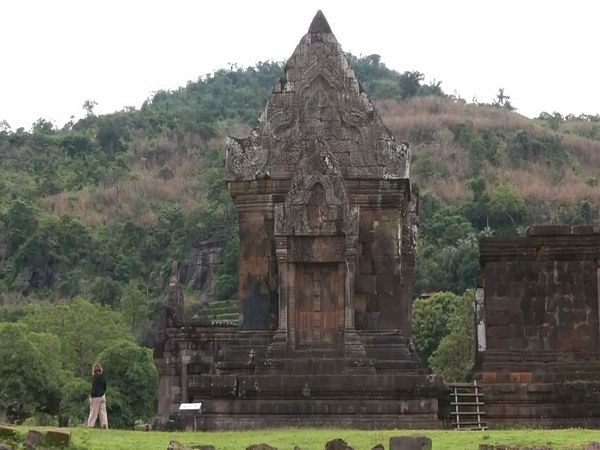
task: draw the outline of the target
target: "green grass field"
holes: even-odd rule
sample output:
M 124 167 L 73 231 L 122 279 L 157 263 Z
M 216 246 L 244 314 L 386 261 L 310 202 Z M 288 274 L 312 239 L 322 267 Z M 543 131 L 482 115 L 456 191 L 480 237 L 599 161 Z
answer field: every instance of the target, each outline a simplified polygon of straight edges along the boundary
M 498 444 L 550 445 L 552 449 L 582 449 L 584 444 L 600 440 L 600 430 L 573 429 L 559 430 L 529 429 L 478 431 L 430 430 L 419 431 L 409 430 L 388 430 L 370 431 L 339 429 L 291 429 L 273 429 L 250 431 L 212 432 L 150 432 L 115 430 L 104 431 L 99 429 L 73 428 L 74 443 L 82 449 L 99 450 L 166 450 L 169 440 L 174 439 L 184 444 L 196 443 L 211 444 L 219 450 L 244 450 L 249 444 L 265 442 L 282 450 L 290 450 L 297 446 L 304 450 L 323 450 L 326 441 L 336 438 L 342 438 L 357 450 L 369 450 L 378 443 L 382 443 L 387 450 L 390 436 L 397 435 L 425 435 L 432 438 L 434 450 L 461 450 L 478 449 L 480 443 Z

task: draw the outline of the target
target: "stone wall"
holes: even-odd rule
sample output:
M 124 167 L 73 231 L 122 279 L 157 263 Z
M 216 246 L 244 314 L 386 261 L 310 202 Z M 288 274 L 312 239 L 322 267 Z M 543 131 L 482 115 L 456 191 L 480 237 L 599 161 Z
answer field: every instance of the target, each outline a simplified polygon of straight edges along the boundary
M 480 243 L 480 263 L 481 267 L 477 297 L 478 376 L 487 386 L 488 418 L 499 423 L 572 424 L 600 422 L 600 397 L 588 394 L 599 388 L 600 352 L 599 288 L 600 270 L 600 229 L 583 226 L 536 226 L 530 228 L 524 238 L 481 238 Z
M 418 192 L 406 192 L 407 196 L 401 203 L 402 207 L 387 204 L 384 198 L 360 208 L 360 218 L 354 306 L 356 313 L 356 329 L 401 329 L 405 336 L 411 336 L 411 314 L 412 288 L 414 284 L 416 272 L 416 255 L 415 244 L 416 238 L 415 207 L 418 203 Z

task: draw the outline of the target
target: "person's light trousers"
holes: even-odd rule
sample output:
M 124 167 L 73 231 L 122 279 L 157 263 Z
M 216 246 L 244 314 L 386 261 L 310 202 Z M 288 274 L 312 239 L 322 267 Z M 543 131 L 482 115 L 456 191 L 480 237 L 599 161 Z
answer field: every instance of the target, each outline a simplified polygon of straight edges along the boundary
M 101 428 L 108 428 L 108 422 L 106 406 L 106 399 L 104 395 L 101 397 L 92 397 L 90 400 L 90 411 L 88 419 L 88 427 L 94 427 L 99 416 L 100 421 Z

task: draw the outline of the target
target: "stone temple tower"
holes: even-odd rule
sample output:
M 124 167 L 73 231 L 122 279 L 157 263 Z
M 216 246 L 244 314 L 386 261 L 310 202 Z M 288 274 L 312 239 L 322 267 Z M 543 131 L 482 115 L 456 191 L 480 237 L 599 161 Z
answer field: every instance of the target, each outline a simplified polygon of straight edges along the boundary
M 409 336 L 411 289 L 414 284 L 416 201 L 409 182 L 409 145 L 397 142 L 384 125 L 361 87 L 323 14 L 319 11 L 285 67 L 285 71 L 260 118 L 258 126 L 247 139 L 227 139 L 226 180 L 239 213 L 240 227 L 240 302 L 242 313 L 240 329 L 277 329 L 284 333 L 290 349 L 319 345 L 337 348 L 354 329 L 399 329 Z
M 174 410 L 178 401 L 202 400 L 205 410 L 197 419 L 204 429 L 230 427 L 321 424 L 369 427 L 439 427 L 438 410 L 439 385 L 430 384 L 410 344 L 412 288 L 415 280 L 415 245 L 419 200 L 409 178 L 410 153 L 408 144 L 397 142 L 385 126 L 355 76 L 323 13 L 319 10 L 288 62 L 255 128 L 247 139 L 229 138 L 226 142 L 226 180 L 239 216 L 240 251 L 239 284 L 240 319 L 238 327 L 199 327 L 183 320 L 178 324 L 171 323 L 161 334 L 157 359 L 161 380 L 159 407 L 163 415 Z

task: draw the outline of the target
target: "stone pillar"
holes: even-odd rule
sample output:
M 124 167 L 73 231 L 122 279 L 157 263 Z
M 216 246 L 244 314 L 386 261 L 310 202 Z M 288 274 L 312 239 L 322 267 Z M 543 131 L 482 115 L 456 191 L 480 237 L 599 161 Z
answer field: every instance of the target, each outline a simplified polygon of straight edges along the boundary
M 181 392 L 179 385 L 181 377 L 177 375 L 177 370 L 174 364 L 168 363 L 163 359 L 157 359 L 155 362 L 159 376 L 158 397 L 158 415 L 161 422 L 166 422 L 169 418 L 170 414 L 178 410 L 178 398 Z
M 292 264 L 288 263 L 287 244 L 287 237 L 276 236 L 275 239 L 275 251 L 279 276 L 278 277 L 278 326 L 273 336 L 273 339 L 267 350 L 267 354 L 269 358 L 283 357 L 288 345 L 288 301 L 289 295 L 293 295 L 293 283 L 290 283 L 290 277 L 293 281 Z
M 287 280 L 289 284 L 287 290 L 288 294 L 287 301 L 287 328 L 288 348 L 295 348 L 296 342 L 296 324 L 295 320 L 297 312 L 296 311 L 296 264 L 288 262 L 287 267 Z
M 597 265 L 596 271 L 597 275 L 596 284 L 596 289 L 598 305 L 598 328 L 597 343 L 596 345 L 600 344 L 600 262 L 598 262 Z
M 485 352 L 486 348 L 486 339 L 485 316 L 484 293 L 484 288 L 480 287 L 476 288 L 475 301 L 475 315 L 476 327 L 477 349 L 478 352 Z
M 290 290 L 288 281 L 289 273 L 289 267 L 287 251 L 287 237 L 276 237 L 275 241 L 276 245 L 276 256 L 279 275 L 278 298 L 279 302 L 278 321 L 278 327 L 277 331 L 284 331 L 287 335 L 288 313 L 288 294 Z
M 346 246 L 345 255 L 346 259 L 345 294 L 344 348 L 346 358 L 361 359 L 366 358 L 366 350 L 356 331 L 355 326 L 354 301 L 356 260 L 357 254 L 356 246 L 357 240 L 356 236 L 346 236 Z
M 272 250 L 271 243 L 273 232 L 272 218 L 266 208 L 250 204 L 238 205 L 239 217 L 240 250 L 239 269 L 239 283 L 238 300 L 240 307 L 240 317 L 239 328 L 243 330 L 268 330 L 272 325 L 269 320 L 271 311 L 272 285 L 273 274 L 271 273 L 275 263 L 272 257 Z
M 180 378 L 181 386 L 181 403 L 185 403 L 189 402 L 188 395 L 188 375 L 187 371 L 190 360 L 190 356 L 182 356 L 181 361 L 181 380 Z
M 355 330 L 354 311 L 355 276 L 356 268 L 356 259 L 357 255 L 356 246 L 356 239 L 352 238 L 346 238 L 346 251 L 345 255 L 346 259 L 345 290 L 345 330 Z

